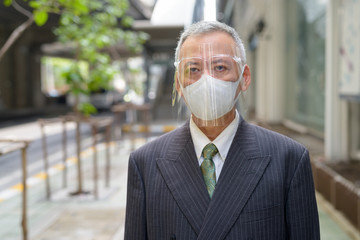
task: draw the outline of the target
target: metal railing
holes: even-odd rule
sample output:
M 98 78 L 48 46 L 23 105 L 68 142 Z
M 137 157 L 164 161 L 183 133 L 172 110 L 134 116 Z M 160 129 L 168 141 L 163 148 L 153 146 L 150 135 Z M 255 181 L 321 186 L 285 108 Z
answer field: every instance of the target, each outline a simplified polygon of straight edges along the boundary
M 116 140 L 119 140 L 124 122 L 128 122 L 128 127 L 127 131 L 130 132 L 131 142 L 131 149 L 134 150 L 135 146 L 135 133 L 134 126 L 137 121 L 138 113 L 141 114 L 142 120 L 144 124 L 144 129 L 140 132 L 144 132 L 148 140 L 150 132 L 149 128 L 151 116 L 152 105 L 148 104 L 138 105 L 130 103 L 122 103 L 120 104 L 114 105 L 111 109 L 115 117 L 115 121 L 117 128 L 114 130 L 119 130 L 120 128 L 120 133 L 116 134 Z M 127 121 L 124 121 L 125 118 L 127 118 Z
M 0 139 L 0 156 L 19 150 L 21 150 L 22 156 L 22 211 L 22 219 L 21 217 L 22 234 L 23 240 L 27 240 L 28 239 L 27 218 L 27 152 L 26 154 L 29 143 L 30 145 L 30 141 L 26 140 L 18 140 L 4 139 Z
M 98 141 L 97 136 L 100 128 L 105 128 L 106 153 L 105 174 L 105 187 L 110 187 L 110 170 L 111 166 L 110 151 L 111 133 L 111 129 L 113 122 L 113 117 L 84 117 L 79 115 L 69 114 L 58 118 L 48 119 L 39 119 L 38 122 L 40 126 L 42 134 L 44 169 L 46 176 L 46 185 L 47 199 L 51 199 L 51 189 L 48 171 L 49 166 L 47 148 L 47 143 L 45 129 L 46 126 L 56 123 L 62 123 L 63 128 L 62 133 L 63 164 L 64 168 L 63 175 L 63 187 L 67 187 L 67 169 L 66 165 L 67 155 L 67 133 L 66 124 L 70 122 L 75 122 L 76 126 L 76 148 L 77 164 L 78 186 L 76 192 L 71 193 L 71 195 L 76 195 L 84 193 L 82 177 L 81 145 L 81 141 L 80 124 L 88 124 L 91 126 L 92 138 L 92 148 L 94 152 L 93 157 L 93 175 L 94 187 L 93 191 L 97 200 L 99 196 L 98 185 L 98 168 L 97 145 Z

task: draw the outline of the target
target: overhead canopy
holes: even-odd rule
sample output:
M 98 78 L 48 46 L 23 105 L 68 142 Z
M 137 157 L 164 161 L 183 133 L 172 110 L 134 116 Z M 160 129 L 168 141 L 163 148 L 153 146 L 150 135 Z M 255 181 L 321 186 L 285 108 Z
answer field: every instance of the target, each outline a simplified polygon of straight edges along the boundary
M 158 0 L 155 5 L 151 18 L 151 22 L 154 26 L 159 25 L 166 25 L 175 26 L 179 25 L 186 26 L 191 24 L 193 19 L 193 15 L 195 0 Z
M 149 34 L 150 39 L 146 44 L 147 49 L 152 52 L 160 51 L 161 52 L 171 50 L 169 51 L 173 51 L 176 46 L 179 34 L 184 29 L 184 25 L 155 25 L 150 22 L 152 21 L 136 21 L 133 26 L 134 30 L 138 31 L 142 31 Z
M 176 46 L 179 35 L 184 28 L 192 23 L 193 19 L 193 15 L 195 3 L 196 0 L 157 0 L 155 5 L 150 20 L 141 20 L 135 21 L 133 26 L 134 30 L 146 32 L 150 37 L 150 39 L 146 45 L 147 49 L 152 52 L 165 52 L 167 51 L 173 53 Z

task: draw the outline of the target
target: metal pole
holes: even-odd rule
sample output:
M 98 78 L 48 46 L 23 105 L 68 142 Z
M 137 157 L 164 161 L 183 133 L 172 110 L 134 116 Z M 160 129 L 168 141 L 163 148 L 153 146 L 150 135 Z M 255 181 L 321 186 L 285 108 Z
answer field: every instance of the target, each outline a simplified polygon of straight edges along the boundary
M 80 121 L 79 117 L 77 117 L 76 122 L 76 133 L 77 151 L 77 164 L 78 182 L 78 189 L 77 193 L 80 194 L 83 192 L 82 185 L 82 175 L 81 158 L 80 154 L 81 150 L 81 144 L 80 127 Z
M 357 213 L 358 218 L 357 220 L 358 224 L 357 228 L 360 232 L 360 191 L 358 191 L 357 198 L 357 206 L 358 212 L 357 211 L 358 215 Z
M 24 147 L 21 149 L 22 153 L 22 183 L 23 187 L 22 202 L 22 224 L 23 236 L 23 240 L 27 240 L 28 239 L 27 234 L 27 187 L 26 183 L 27 177 L 27 166 L 26 154 L 27 142 Z
M 66 188 L 67 186 L 67 166 L 66 162 L 67 158 L 67 139 L 66 124 L 66 120 L 64 119 L 62 120 L 63 128 L 63 137 L 62 141 L 63 149 L 63 168 L 64 166 L 63 175 L 63 188 Z
M 121 114 L 120 110 L 118 113 L 118 111 L 114 111 L 115 119 L 115 125 L 114 123 L 115 127 L 115 138 L 116 140 L 120 140 L 121 138 Z
M 51 196 L 50 184 L 49 180 L 48 169 L 49 166 L 48 161 L 47 147 L 46 136 L 44 128 L 45 127 L 43 122 L 40 123 L 41 128 L 42 140 L 43 151 L 44 165 L 45 178 L 46 190 L 46 198 L 49 200 Z
M 145 125 L 146 137 L 147 142 L 149 140 L 150 132 L 150 109 L 149 105 L 144 105 L 145 109 L 143 111 L 144 121 Z
M 135 131 L 134 127 L 135 129 L 136 117 L 136 111 L 134 107 L 132 105 L 126 113 L 128 114 L 129 112 L 130 118 L 130 124 L 131 130 L 130 128 L 131 142 L 131 150 L 132 152 L 135 148 Z
M 105 172 L 106 180 L 106 187 L 108 188 L 110 185 L 110 171 L 111 163 L 110 154 L 110 150 L 111 132 L 111 126 L 112 122 L 110 122 L 106 127 L 106 169 L 105 167 L 106 173 Z
M 94 190 L 95 198 L 98 199 L 98 174 L 97 157 L 97 151 L 96 144 L 97 146 L 97 141 L 96 137 L 97 129 L 96 123 L 93 123 L 92 127 L 93 141 L 93 159 L 94 177 Z

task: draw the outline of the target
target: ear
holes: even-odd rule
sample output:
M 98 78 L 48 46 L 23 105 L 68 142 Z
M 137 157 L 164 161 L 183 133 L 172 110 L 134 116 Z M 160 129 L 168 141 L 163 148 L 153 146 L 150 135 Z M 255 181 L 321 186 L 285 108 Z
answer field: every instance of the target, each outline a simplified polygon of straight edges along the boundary
M 241 91 L 245 91 L 249 88 L 251 81 L 251 74 L 249 66 L 246 63 L 244 66 L 243 77 L 243 81 L 241 85 Z

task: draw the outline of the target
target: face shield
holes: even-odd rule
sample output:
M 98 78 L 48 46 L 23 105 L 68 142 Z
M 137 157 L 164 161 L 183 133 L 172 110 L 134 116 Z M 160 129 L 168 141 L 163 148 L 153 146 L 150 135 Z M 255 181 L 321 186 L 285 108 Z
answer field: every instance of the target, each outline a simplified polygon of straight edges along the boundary
M 198 121 L 196 122 L 202 126 L 220 126 L 225 124 L 226 116 L 233 108 L 240 94 L 241 82 L 244 68 L 241 62 L 239 51 L 236 47 L 225 44 L 203 43 L 205 44 L 184 44 L 181 49 L 178 60 L 175 63 L 176 71 L 175 75 L 176 87 L 178 94 L 182 96 L 191 113 Z

